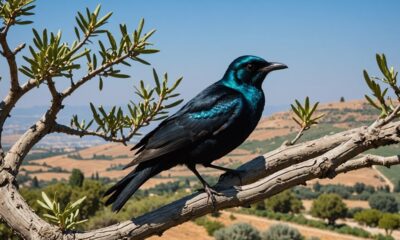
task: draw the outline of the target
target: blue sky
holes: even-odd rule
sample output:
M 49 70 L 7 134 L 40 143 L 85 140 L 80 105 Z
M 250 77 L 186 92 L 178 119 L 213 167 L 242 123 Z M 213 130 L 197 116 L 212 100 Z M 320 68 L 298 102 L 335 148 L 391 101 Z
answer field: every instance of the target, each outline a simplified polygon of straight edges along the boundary
M 183 76 L 184 80 L 179 89 L 186 100 L 210 84 L 220 79 L 229 63 L 238 56 L 250 54 L 259 56 L 271 61 L 279 61 L 288 65 L 290 69 L 272 73 L 263 84 L 268 105 L 289 105 L 295 98 L 302 99 L 306 96 L 310 96 L 312 100 L 321 102 L 336 101 L 342 96 L 348 99 L 362 98 L 367 91 L 362 76 L 362 69 L 368 69 L 372 75 L 376 75 L 375 53 L 380 52 L 386 53 L 390 64 L 399 67 L 400 47 L 400 14 L 400 1 L 337 0 L 333 1 L 235 1 L 229 0 L 211 1 L 158 1 L 154 0 L 140 1 L 51 1 L 37 0 L 33 26 L 16 27 L 10 34 L 10 43 L 14 46 L 22 42 L 31 43 L 31 28 L 43 29 L 45 27 L 52 31 L 62 30 L 65 42 L 73 41 L 73 28 L 75 12 L 87 6 L 92 9 L 98 4 L 102 4 L 102 13 L 112 11 L 114 14 L 107 27 L 117 33 L 119 23 L 126 23 L 132 31 L 142 16 L 146 19 L 146 30 L 157 28 L 153 41 L 161 53 L 146 57 L 159 72 L 168 72 L 171 77 Z M 83 88 L 66 102 L 70 105 L 86 105 L 89 100 L 97 104 L 124 104 L 133 98 L 133 84 L 141 79 L 151 80 L 151 67 L 136 65 L 126 71 L 132 74 L 132 79 L 107 79 L 104 84 L 106 89 L 99 93 L 97 79 Z M 23 107 L 48 104 L 49 99 L 46 89 L 42 87 L 29 95 L 16 106 Z M 0 72 L 3 77 L 0 87 L 0 97 L 3 98 L 8 88 L 5 62 L 0 60 Z M 66 80 L 58 79 L 60 87 Z

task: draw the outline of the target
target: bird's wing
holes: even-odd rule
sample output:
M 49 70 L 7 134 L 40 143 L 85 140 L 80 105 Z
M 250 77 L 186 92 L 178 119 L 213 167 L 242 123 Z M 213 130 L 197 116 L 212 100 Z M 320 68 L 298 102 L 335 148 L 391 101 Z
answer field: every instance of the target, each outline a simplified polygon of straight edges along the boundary
M 200 140 L 217 134 L 229 125 L 236 118 L 240 111 L 242 102 L 241 96 L 236 91 L 224 88 L 222 92 L 218 87 L 211 87 L 207 89 L 193 99 L 174 115 L 164 121 L 155 129 L 144 137 L 133 149 L 138 149 L 137 154 L 140 154 L 124 168 L 149 160 L 156 158 L 175 151 L 189 147 Z

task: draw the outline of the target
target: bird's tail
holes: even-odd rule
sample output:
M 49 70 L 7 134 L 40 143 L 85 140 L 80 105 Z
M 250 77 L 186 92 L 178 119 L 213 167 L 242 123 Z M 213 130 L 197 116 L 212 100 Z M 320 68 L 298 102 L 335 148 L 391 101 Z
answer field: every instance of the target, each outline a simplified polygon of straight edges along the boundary
M 126 176 L 105 192 L 104 196 L 111 195 L 107 200 L 105 204 L 108 205 L 112 204 L 112 211 L 118 212 L 133 194 L 138 190 L 140 186 L 144 183 L 150 178 L 161 172 L 163 169 L 162 163 L 153 163 L 149 162 L 145 162 L 140 164 L 130 173 Z

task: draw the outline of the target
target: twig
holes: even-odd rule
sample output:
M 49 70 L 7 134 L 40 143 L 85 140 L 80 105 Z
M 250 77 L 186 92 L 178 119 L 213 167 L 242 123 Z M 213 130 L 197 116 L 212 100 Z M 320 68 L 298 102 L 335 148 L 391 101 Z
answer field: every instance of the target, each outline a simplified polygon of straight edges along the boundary
M 346 173 L 346 172 L 362 168 L 369 167 L 376 165 L 382 166 L 389 167 L 393 165 L 400 164 L 400 155 L 397 155 L 388 157 L 384 157 L 376 155 L 372 155 L 368 154 L 360 158 L 348 161 L 337 168 L 335 172 L 338 174 L 341 173 Z
M 302 127 L 298 133 L 292 141 L 290 141 L 289 145 L 293 145 L 300 139 L 304 132 L 304 131 L 308 129 L 309 128 L 303 127 Z
M 380 128 L 381 127 L 387 124 L 392 121 L 397 117 L 400 110 L 400 104 L 398 105 L 397 105 L 393 111 L 386 117 L 384 119 L 375 121 L 370 127 L 372 129 Z
M 122 143 L 125 145 L 136 133 L 138 131 L 131 131 L 126 137 L 116 138 L 118 137 L 109 136 L 106 134 L 102 132 L 97 132 L 85 130 L 75 129 L 62 124 L 56 123 L 54 127 L 52 128 L 52 132 L 63 133 L 70 135 L 75 135 L 80 137 L 87 136 L 94 136 L 99 137 L 107 141 Z
M 18 72 L 18 67 L 16 62 L 15 55 L 11 50 L 8 44 L 7 39 L 7 32 L 9 28 L 9 25 L 6 25 L 5 29 L 0 33 L 0 44 L 2 48 L 2 53 L 7 60 L 9 68 L 10 73 L 11 85 L 11 90 L 15 92 L 19 91 L 20 85 L 19 87 Z

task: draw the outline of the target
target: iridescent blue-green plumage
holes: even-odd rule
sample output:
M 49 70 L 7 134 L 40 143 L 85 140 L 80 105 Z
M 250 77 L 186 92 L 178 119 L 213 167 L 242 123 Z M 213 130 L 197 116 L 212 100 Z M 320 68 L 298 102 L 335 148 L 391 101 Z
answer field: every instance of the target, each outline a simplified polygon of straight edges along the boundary
M 208 194 L 212 195 L 208 184 L 201 178 L 196 169 L 196 164 L 201 164 L 207 167 L 228 170 L 224 168 L 213 165 L 213 161 L 220 158 L 230 152 L 244 141 L 254 129 L 259 121 L 263 111 L 265 100 L 261 86 L 264 79 L 268 73 L 274 70 L 286 68 L 284 64 L 270 63 L 258 57 L 252 56 L 242 56 L 232 62 L 221 80 L 211 85 L 191 100 L 177 112 L 165 120 L 157 127 L 140 140 L 133 149 L 137 149 L 135 159 L 125 167 L 137 165 L 134 170 L 107 191 L 106 195 L 111 195 L 106 204 L 113 204 L 112 210 L 118 211 L 138 188 L 151 177 L 163 171 L 180 164 L 185 165 L 199 178 Z

